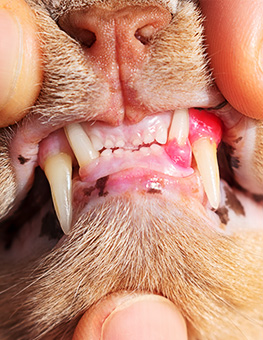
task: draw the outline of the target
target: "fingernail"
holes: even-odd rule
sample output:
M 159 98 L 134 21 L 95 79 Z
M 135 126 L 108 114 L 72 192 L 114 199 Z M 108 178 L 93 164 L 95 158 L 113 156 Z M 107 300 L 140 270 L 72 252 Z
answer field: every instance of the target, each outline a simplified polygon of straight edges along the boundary
M 5 106 L 14 91 L 17 80 L 20 64 L 22 59 L 21 55 L 21 50 L 20 46 L 21 42 L 21 32 L 18 24 L 12 16 L 8 11 L 4 9 L 0 9 L 0 110 Z
M 144 299 L 132 302 L 132 303 L 126 306 L 121 306 L 113 311 L 103 324 L 101 340 L 114 340 L 118 339 L 125 340 L 132 340 L 136 339 L 145 340 L 155 340 L 159 339 L 174 340 L 187 340 L 187 333 L 185 321 L 177 309 L 170 301 L 160 297 L 155 298 L 157 299 Z

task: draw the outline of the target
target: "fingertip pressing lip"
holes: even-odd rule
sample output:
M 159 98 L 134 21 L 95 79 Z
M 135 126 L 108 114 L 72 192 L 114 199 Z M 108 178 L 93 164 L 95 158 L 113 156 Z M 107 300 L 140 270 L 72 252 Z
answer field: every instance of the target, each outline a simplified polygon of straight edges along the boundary
M 1 41 L 0 48 L 0 127 L 4 127 L 13 124 L 23 118 L 27 112 L 27 109 L 33 104 L 37 97 L 39 92 L 42 79 L 42 74 L 39 44 L 36 37 L 37 29 L 32 11 L 24 1 L 20 0 L 13 2 L 3 0 L 0 5 L 0 37 Z
M 144 340 L 153 339 L 160 339 L 160 335 L 164 339 L 183 340 L 187 340 L 187 332 L 185 320 L 172 302 L 161 296 L 148 294 L 130 295 L 125 294 L 121 296 L 111 296 L 97 305 L 85 314 L 80 321 L 74 333 L 73 340 L 112 340 L 120 339 L 124 340 L 139 339 Z
M 242 7 L 239 0 L 220 0 L 216 1 L 200 0 L 200 4 L 202 11 L 206 18 L 204 23 L 206 31 L 205 34 L 207 40 L 208 52 L 211 57 L 211 64 L 217 86 L 228 101 L 236 110 L 249 117 L 262 120 L 263 114 L 262 108 L 263 104 L 263 81 L 262 83 L 263 61 L 261 52 L 262 46 L 262 19 L 263 9 L 261 1 L 246 1 Z
M 20 40 L 18 27 L 14 19 L 7 10 L 0 8 L 0 34 L 1 38 L 0 51 L 0 103 L 1 112 L 6 105 L 10 96 L 10 92 L 14 91 L 14 86 L 16 69 L 18 65 L 20 57 L 19 54 L 19 40 Z M 1 120 L 2 118 L 2 111 L 1 113 Z

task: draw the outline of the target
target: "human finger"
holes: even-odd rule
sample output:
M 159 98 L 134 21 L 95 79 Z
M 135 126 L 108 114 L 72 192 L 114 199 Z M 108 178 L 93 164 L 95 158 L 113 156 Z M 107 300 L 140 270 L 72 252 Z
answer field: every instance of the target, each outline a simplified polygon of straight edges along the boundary
M 0 0 L 0 128 L 14 123 L 19 120 L 27 113 L 27 109 L 33 104 L 36 99 L 39 92 L 42 78 L 40 53 L 37 38 L 37 29 L 32 11 L 26 3 L 22 0 Z
M 161 296 L 146 294 L 131 296 L 125 294 L 121 296 L 111 296 L 104 300 L 89 311 L 84 314 L 77 327 L 72 340 L 132 340 L 136 339 L 145 340 L 149 339 L 153 340 L 162 338 L 168 340 L 187 340 L 187 333 L 186 324 L 182 316 L 173 303 Z
M 250 117 L 258 119 L 263 119 L 263 22 L 263 8 L 261 0 L 200 0 L 201 9 L 205 16 L 205 31 L 208 47 L 208 52 L 211 59 L 211 64 L 217 85 L 220 90 L 229 103 L 238 111 Z

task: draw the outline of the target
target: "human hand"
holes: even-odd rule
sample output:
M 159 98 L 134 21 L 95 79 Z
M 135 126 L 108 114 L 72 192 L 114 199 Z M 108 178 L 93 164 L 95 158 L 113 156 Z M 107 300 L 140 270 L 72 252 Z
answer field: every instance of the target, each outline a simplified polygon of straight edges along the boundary
M 31 10 L 23 0 L 0 0 L 0 127 L 4 127 L 19 121 L 27 112 L 29 107 L 33 104 L 37 97 L 40 89 L 42 74 L 39 48 L 36 36 L 37 29 L 33 17 Z
M 79 323 L 74 333 L 73 340 L 95 340 L 99 339 L 108 340 L 132 340 L 136 339 L 145 340 L 151 339 L 152 340 L 158 339 L 175 340 L 187 340 L 187 335 L 186 324 L 183 318 L 172 302 L 158 295 L 144 294 L 127 294 L 111 295 L 84 314 Z
M 211 64 L 218 88 L 233 107 L 240 112 L 252 118 L 263 119 L 263 54 L 262 50 L 263 30 L 263 9 L 261 0 L 200 0 L 201 7 L 202 11 L 206 18 L 205 23 L 205 35 L 207 39 L 208 48 L 208 52 L 211 59 Z

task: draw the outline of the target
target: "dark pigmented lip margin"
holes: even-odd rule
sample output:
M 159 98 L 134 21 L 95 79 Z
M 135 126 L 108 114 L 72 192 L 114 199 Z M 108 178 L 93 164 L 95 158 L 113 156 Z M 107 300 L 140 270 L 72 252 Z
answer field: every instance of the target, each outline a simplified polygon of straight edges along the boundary
M 228 102 L 229 101 L 225 100 L 219 104 L 218 105 L 214 107 L 206 108 L 204 109 L 208 111 L 217 111 L 225 107 L 228 103 Z M 195 107 L 195 109 L 202 110 L 205 108 L 200 107 Z

